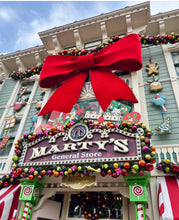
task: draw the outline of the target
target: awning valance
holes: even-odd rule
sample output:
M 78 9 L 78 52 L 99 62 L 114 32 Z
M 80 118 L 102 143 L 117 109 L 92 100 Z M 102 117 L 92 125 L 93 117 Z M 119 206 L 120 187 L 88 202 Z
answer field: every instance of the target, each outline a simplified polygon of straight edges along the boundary
M 4 187 L 4 188 L 0 190 L 0 220 L 10 220 L 13 216 L 14 210 L 18 210 L 17 209 L 19 198 L 21 187 L 21 185 L 19 181 L 8 187 Z
M 159 215 L 161 220 L 179 220 L 179 180 L 175 177 L 168 176 L 166 177 L 158 177 L 157 179 L 158 197 L 159 211 Z

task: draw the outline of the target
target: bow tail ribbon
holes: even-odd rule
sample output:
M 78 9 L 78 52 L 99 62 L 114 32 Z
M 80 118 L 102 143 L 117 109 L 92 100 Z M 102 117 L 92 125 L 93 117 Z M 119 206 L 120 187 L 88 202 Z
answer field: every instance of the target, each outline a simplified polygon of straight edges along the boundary
M 111 102 L 112 100 L 116 100 L 120 99 L 137 103 L 138 101 L 132 91 L 126 83 L 116 75 L 114 73 L 107 71 L 92 70 L 90 73 L 91 78 L 91 82 L 93 90 L 98 101 L 103 111 L 105 111 Z
M 113 72 L 97 70 L 94 69 L 90 71 L 91 80 L 91 84 L 95 95 L 103 111 L 105 111 L 111 102 L 111 100 L 116 100 L 120 99 L 136 103 L 138 102 L 135 96 L 132 91 L 126 83 L 116 75 Z M 61 112 L 68 113 L 70 112 L 73 106 L 77 101 L 81 93 L 82 88 L 86 78 L 88 74 L 88 71 L 84 71 L 65 81 L 54 93 L 50 98 L 39 114 L 39 116 L 46 114 L 53 111 L 57 111 L 61 110 Z
M 71 111 L 73 105 L 75 104 L 79 97 L 80 96 L 83 85 L 88 74 L 88 71 L 83 71 L 71 78 L 70 78 L 67 80 L 61 85 L 59 87 L 53 94 L 43 108 L 39 114 L 39 116 L 47 114 L 50 112 L 55 111 L 59 111 L 59 108 L 61 112 L 68 113 Z

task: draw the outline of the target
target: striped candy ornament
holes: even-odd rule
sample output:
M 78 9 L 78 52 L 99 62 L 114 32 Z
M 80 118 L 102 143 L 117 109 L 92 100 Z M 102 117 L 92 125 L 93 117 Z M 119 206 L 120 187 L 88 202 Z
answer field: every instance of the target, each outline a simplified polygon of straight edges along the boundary
M 0 220 L 8 220 L 14 217 L 13 214 L 15 210 L 17 210 L 19 198 L 21 188 L 21 184 L 20 185 L 19 181 L 18 181 L 8 187 L 4 187 L 4 188 L 0 190 Z
M 174 176 L 167 176 L 165 177 L 158 177 L 157 179 L 158 197 L 158 205 L 160 220 L 171 219 L 175 219 L 175 220 L 179 219 L 179 210 L 178 206 L 179 190 L 179 180 Z
M 139 203 L 137 203 L 136 207 L 137 205 L 136 209 L 137 207 L 137 216 L 138 216 L 137 220 L 144 220 L 143 208 L 143 204 Z
M 31 202 L 27 201 L 25 201 L 25 204 L 24 209 L 22 214 L 22 218 L 20 219 L 25 220 L 30 220 L 31 218 L 32 211 L 33 207 L 33 204 Z

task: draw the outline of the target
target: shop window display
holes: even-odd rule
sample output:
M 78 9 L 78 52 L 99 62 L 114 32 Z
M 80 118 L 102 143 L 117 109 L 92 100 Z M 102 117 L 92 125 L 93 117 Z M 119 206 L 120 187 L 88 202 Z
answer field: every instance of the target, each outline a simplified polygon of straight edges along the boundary
M 76 218 L 77 217 L 83 219 L 89 219 L 87 218 L 94 219 L 107 219 L 105 218 L 112 219 L 123 219 L 123 213 L 122 208 L 123 210 L 122 203 L 122 198 L 121 194 L 115 194 L 111 192 L 79 192 L 81 193 L 71 195 L 71 201 L 70 203 L 68 217 L 72 218 Z

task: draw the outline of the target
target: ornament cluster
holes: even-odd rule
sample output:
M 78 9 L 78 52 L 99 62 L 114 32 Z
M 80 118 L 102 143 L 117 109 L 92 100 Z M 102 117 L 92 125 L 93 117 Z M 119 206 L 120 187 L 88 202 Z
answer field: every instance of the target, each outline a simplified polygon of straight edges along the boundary
M 152 131 L 146 128 L 145 124 L 141 123 L 132 123 L 123 121 L 121 124 L 109 122 L 103 123 L 94 122 L 83 117 L 80 122 L 81 122 L 87 125 L 89 129 L 100 129 L 104 131 L 111 129 L 119 129 L 131 133 L 140 133 L 141 146 L 142 158 L 138 161 L 132 161 L 108 163 L 83 164 L 63 165 L 46 166 L 28 167 L 19 167 L 19 159 L 23 150 L 23 146 L 27 143 L 34 141 L 44 136 L 52 136 L 57 134 L 60 132 L 64 132 L 68 133 L 69 129 L 76 123 L 80 121 L 71 121 L 63 128 L 56 126 L 54 126 L 49 129 L 42 129 L 42 131 L 37 133 L 25 133 L 21 138 L 16 141 L 15 146 L 15 156 L 12 157 L 14 162 L 11 173 L 4 176 L 0 181 L 0 188 L 7 186 L 12 183 L 17 179 L 24 178 L 28 178 L 32 181 L 36 177 L 39 181 L 45 176 L 52 176 L 52 175 L 56 177 L 61 176 L 71 176 L 69 177 L 77 176 L 81 177 L 86 176 L 91 176 L 96 173 L 100 173 L 102 177 L 109 175 L 115 178 L 119 177 L 121 175 L 125 176 L 134 175 L 138 175 L 143 176 L 145 171 L 153 171 L 153 164 L 156 162 L 155 157 L 155 147 L 151 145 L 151 141 Z
M 148 35 L 145 36 L 145 35 L 138 34 L 140 38 L 142 46 L 143 45 L 159 45 L 171 43 L 172 44 L 179 42 L 179 34 L 175 34 L 173 31 L 171 34 L 167 35 L 158 35 L 151 37 Z M 77 49 L 77 48 L 59 51 L 57 54 L 62 55 L 80 56 L 92 53 L 99 51 L 105 47 L 117 41 L 121 40 L 124 36 L 122 37 L 118 36 L 114 36 L 116 37 L 113 37 L 109 40 L 97 46 L 96 48 L 92 49 Z M 24 72 L 14 71 L 8 75 L 11 77 L 14 79 L 21 79 L 28 78 L 36 74 L 40 74 L 43 64 L 36 66 L 35 67 L 24 71 Z
M 179 177 L 179 164 L 172 163 L 169 159 L 164 160 L 160 161 L 161 162 L 157 164 L 157 169 L 164 172 L 165 173 L 171 174 L 175 174 L 178 179 Z
M 14 71 L 9 74 L 9 77 L 11 77 L 16 80 L 18 80 L 26 78 L 30 78 L 32 76 L 38 74 L 36 75 L 40 75 L 40 73 L 42 69 L 43 64 L 39 65 L 37 65 L 34 67 L 30 69 L 28 69 L 24 71 Z

